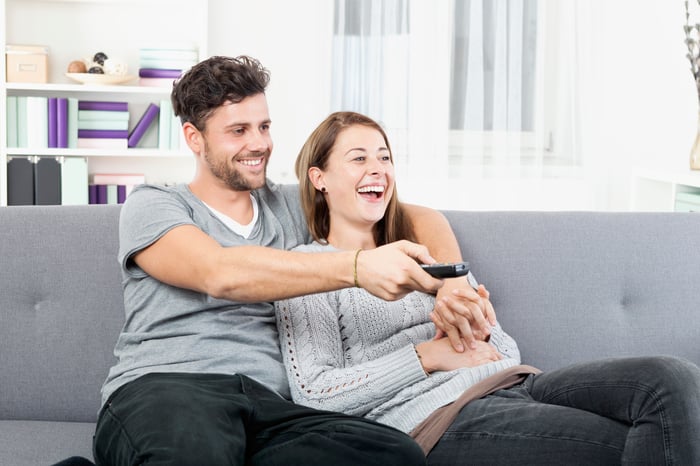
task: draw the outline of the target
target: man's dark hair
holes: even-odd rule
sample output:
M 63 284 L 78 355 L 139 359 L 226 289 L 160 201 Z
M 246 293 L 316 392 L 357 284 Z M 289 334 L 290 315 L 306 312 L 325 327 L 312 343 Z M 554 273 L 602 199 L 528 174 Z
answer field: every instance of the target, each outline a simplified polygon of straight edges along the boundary
M 206 121 L 214 110 L 227 102 L 238 103 L 245 98 L 265 92 L 270 76 L 268 70 L 263 67 L 258 60 L 247 56 L 232 57 L 213 56 L 197 64 L 179 78 L 174 84 L 171 96 L 172 105 L 175 115 L 179 117 L 182 123 L 189 122 L 202 132 L 205 128 Z

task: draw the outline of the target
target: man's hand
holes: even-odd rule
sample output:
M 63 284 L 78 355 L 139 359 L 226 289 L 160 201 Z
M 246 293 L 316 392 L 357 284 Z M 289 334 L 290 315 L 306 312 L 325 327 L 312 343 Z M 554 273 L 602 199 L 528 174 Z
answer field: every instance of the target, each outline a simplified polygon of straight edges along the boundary
M 379 247 L 375 249 L 361 251 L 357 257 L 356 272 L 358 284 L 375 296 L 388 300 L 396 300 L 401 298 L 412 291 L 421 291 L 433 294 L 443 285 L 443 281 L 432 277 L 423 270 L 418 263 L 435 263 L 425 246 L 403 240 Z
M 465 279 L 453 279 L 446 281 L 445 285 L 438 293 L 434 310 L 431 317 L 437 328 L 436 340 L 446 335 L 454 348 L 458 352 L 464 351 L 465 346 L 474 349 L 477 341 L 486 341 L 490 334 L 490 328 L 496 324 L 496 318 L 494 309 L 489 299 L 489 293 L 483 285 L 479 285 L 478 290 L 474 290 Z
M 467 367 L 474 367 L 502 359 L 503 357 L 493 346 L 483 341 L 475 341 L 474 347 L 462 352 L 456 352 L 446 337 L 441 339 L 428 341 L 416 345 L 416 350 L 419 356 L 424 369 L 428 373 L 436 371 L 447 371 Z

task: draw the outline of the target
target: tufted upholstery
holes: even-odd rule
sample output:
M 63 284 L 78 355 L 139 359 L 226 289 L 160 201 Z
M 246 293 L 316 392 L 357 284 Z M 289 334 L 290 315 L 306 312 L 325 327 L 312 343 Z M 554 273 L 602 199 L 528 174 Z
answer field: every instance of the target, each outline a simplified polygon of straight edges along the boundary
M 475 275 L 488 287 L 502 325 L 518 340 L 524 361 L 546 370 L 585 359 L 634 354 L 676 354 L 700 364 L 700 327 L 696 323 L 700 314 L 700 214 L 446 212 L 461 242 L 464 257 L 470 261 Z M 116 256 L 119 206 L 45 207 L 0 207 L 0 465 L 47 465 L 73 455 L 91 457 L 91 438 L 99 403 L 99 388 L 113 362 L 112 350 L 123 320 L 120 279 Z

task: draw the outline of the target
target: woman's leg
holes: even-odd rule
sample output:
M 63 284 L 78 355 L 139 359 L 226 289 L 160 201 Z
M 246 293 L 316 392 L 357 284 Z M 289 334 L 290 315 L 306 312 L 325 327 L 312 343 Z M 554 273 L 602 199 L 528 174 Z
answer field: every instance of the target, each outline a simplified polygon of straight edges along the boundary
M 531 382 L 530 392 L 534 399 L 543 403 L 565 406 L 587 411 L 630 426 L 622 458 L 622 463 L 637 464 L 700 464 L 700 369 L 689 361 L 671 357 L 643 357 L 604 360 L 580 364 L 534 377 Z
M 527 389 L 532 375 L 525 384 L 504 390 L 471 402 L 461 410 L 457 418 L 428 455 L 428 464 L 451 466 L 459 464 L 480 465 L 577 465 L 619 465 L 629 429 L 625 424 L 584 411 L 563 406 L 550 405 L 533 400 Z
M 528 378 L 522 385 L 499 392 L 468 404 L 428 456 L 429 464 L 455 464 L 458 460 L 476 464 L 556 464 L 579 465 L 608 464 L 700 464 L 700 369 L 690 362 L 676 358 L 661 357 L 606 360 L 580 364 Z

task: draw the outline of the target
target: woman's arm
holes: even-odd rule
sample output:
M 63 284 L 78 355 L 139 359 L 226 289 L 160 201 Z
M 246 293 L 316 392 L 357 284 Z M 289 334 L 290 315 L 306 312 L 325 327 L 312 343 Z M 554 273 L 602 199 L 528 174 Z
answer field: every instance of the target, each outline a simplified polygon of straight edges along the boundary
M 319 409 L 337 411 L 353 415 L 364 415 L 375 407 L 391 399 L 398 391 L 427 377 L 412 345 L 405 345 L 374 360 L 347 366 L 343 342 L 344 334 L 342 310 L 335 310 L 338 305 L 336 293 L 321 293 L 276 302 L 276 309 L 281 348 L 293 399 L 297 403 Z M 358 289 L 351 292 L 364 293 Z

